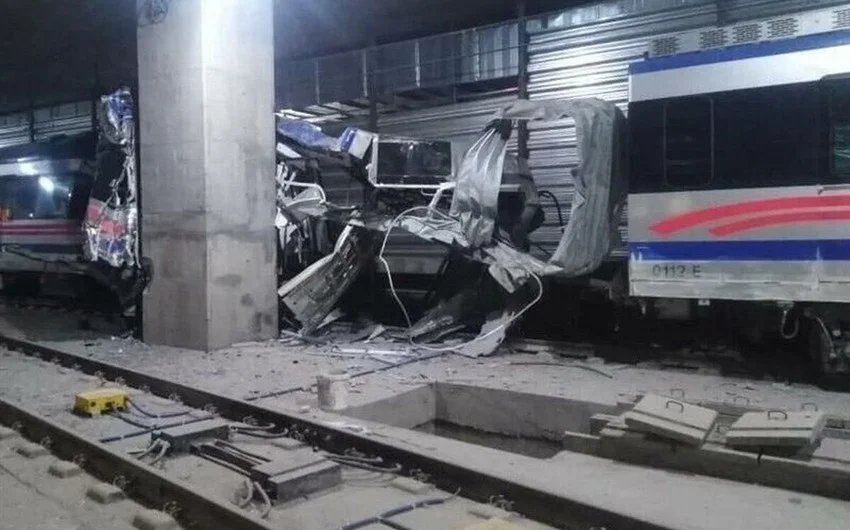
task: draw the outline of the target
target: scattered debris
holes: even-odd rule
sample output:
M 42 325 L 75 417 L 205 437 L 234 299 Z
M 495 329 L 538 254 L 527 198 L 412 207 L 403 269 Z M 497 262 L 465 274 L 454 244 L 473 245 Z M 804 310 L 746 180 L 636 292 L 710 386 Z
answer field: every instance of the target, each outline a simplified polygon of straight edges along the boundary
M 352 284 L 367 261 L 377 240 L 373 232 L 348 225 L 339 237 L 332 253 L 320 259 L 281 287 L 278 293 L 283 303 L 293 314 L 295 318 L 301 325 L 301 336 L 309 335 L 323 325 L 333 310 L 336 303 L 348 287 Z
M 348 430 L 349 431 L 360 434 L 370 434 L 371 432 L 365 427 L 361 425 L 342 421 L 332 421 L 328 422 L 323 422 L 327 425 L 335 428 Z
M 595 367 L 579 363 L 563 363 L 552 361 L 553 362 L 541 361 L 513 361 L 509 364 L 519 366 L 554 366 L 572 368 L 576 368 L 596 373 L 610 379 L 614 379 L 613 375 Z
M 350 347 L 342 347 L 334 346 L 331 351 L 346 354 L 352 354 L 370 356 L 392 356 L 409 357 L 413 356 L 409 348 L 405 348 L 401 350 L 395 349 L 383 349 L 372 347 L 364 347 L 360 348 Z
M 370 342 L 376 339 L 382 335 L 387 331 L 386 327 L 378 323 L 366 339 L 366 342 Z

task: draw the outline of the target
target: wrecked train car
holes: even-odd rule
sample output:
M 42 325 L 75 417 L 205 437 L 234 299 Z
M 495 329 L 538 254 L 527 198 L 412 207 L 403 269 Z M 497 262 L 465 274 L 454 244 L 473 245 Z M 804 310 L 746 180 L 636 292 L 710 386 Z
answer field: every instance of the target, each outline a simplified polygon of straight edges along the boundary
M 280 291 L 282 302 L 303 334 L 314 331 L 371 258 L 380 263 L 388 279 L 389 292 L 402 314 L 411 340 L 435 338 L 450 330 L 467 328 L 473 320 L 480 331 L 477 339 L 468 343 L 467 353 L 485 354 L 497 347 L 509 325 L 541 298 L 544 277 L 576 277 L 591 274 L 619 243 L 618 225 L 626 189 L 625 166 L 620 163 L 623 116 L 615 106 L 594 98 L 583 100 L 537 103 L 519 101 L 502 109 L 455 165 L 450 163 L 451 146 L 439 141 L 425 141 L 388 137 L 350 129 L 337 138 L 327 137 L 310 124 L 283 122 L 279 128 L 280 167 L 278 172 L 281 246 L 285 258 L 303 251 L 306 225 L 315 240 L 319 224 L 331 222 L 344 227 L 332 251 L 291 279 L 284 281 Z M 582 164 L 574 171 L 577 194 L 560 244 L 553 255 L 542 258 L 531 254 L 529 236 L 543 221 L 536 187 L 524 161 L 508 155 L 508 143 L 516 122 L 536 120 L 548 121 L 568 118 L 576 120 Z M 445 248 L 453 259 L 475 264 L 490 282 L 474 281 L 444 296 L 415 322 L 397 290 L 385 254 L 392 233 L 402 232 Z M 341 207 L 328 201 L 320 179 L 323 164 L 343 167 L 363 186 L 364 200 L 361 205 Z M 299 243 L 291 248 L 292 235 Z
M 66 279 L 75 277 L 90 281 L 112 293 L 119 309 L 129 311 L 149 278 L 149 271 L 139 259 L 134 106 L 129 90 L 123 89 L 100 99 L 96 110 L 99 126 L 97 132 L 55 137 L 46 141 L 8 147 L 0 150 L 0 241 L 0 269 L 5 294 L 38 295 L 45 285 L 66 290 L 69 285 L 77 288 L 77 296 L 82 297 L 89 291 L 87 282 L 70 282 Z

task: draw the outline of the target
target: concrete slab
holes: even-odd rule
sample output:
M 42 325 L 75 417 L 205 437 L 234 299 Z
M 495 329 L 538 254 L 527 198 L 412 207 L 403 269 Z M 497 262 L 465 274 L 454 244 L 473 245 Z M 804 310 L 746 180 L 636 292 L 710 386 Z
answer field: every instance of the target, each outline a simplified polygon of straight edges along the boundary
M 713 426 L 718 414 L 715 410 L 689 404 L 681 401 L 654 394 L 647 394 L 636 404 L 633 410 L 624 414 L 624 420 L 629 427 L 658 435 L 688 444 L 697 446 L 703 443 Z
M 86 493 L 87 497 L 100 504 L 110 504 L 125 499 L 125 494 L 121 489 L 111 484 L 105 483 L 98 483 L 89 488 Z
M 141 511 L 134 516 L 132 525 L 140 530 L 172 530 L 178 528 L 178 522 L 172 517 L 162 511 L 147 509 Z
M 152 433 L 151 438 L 152 442 L 158 439 L 168 442 L 170 454 L 184 453 L 189 452 L 192 444 L 201 440 L 212 439 L 228 439 L 230 423 L 221 419 L 216 418 L 171 428 Z
M 640 441 L 646 439 L 646 433 L 637 430 L 628 426 L 625 420 L 625 413 L 618 416 L 616 416 L 611 420 L 600 430 L 599 435 L 601 439 L 618 439 L 623 438 Z
M 342 470 L 340 464 L 324 459 L 320 461 L 290 469 L 282 473 L 267 476 L 261 481 L 270 496 L 277 503 L 285 502 L 318 492 L 336 487 L 342 483 Z M 252 469 L 252 478 L 261 479 L 261 475 L 258 471 L 259 466 Z M 263 465 L 267 466 L 273 463 Z
M 503 520 L 503 521 L 512 517 L 511 513 L 505 510 L 492 505 L 486 505 L 482 504 L 470 507 L 468 511 L 469 514 L 488 520 Z
M 562 442 L 563 448 L 568 451 L 578 452 L 588 454 L 596 454 L 599 442 L 599 436 L 590 435 L 582 433 L 578 433 L 567 431 L 563 435 Z
M 830 438 L 824 438 L 817 449 L 813 453 L 813 458 L 833 461 L 846 464 L 850 464 L 850 440 Z
M 608 414 L 598 413 L 600 414 L 594 414 L 590 419 L 590 435 L 598 435 L 599 433 L 610 421 L 614 420 L 616 416 Z
M 550 460 L 536 460 L 482 450 L 471 451 L 468 444 L 426 441 L 426 447 L 454 462 L 551 490 L 566 497 L 617 510 L 666 527 L 723 530 L 739 527 L 744 520 L 748 529 L 794 530 L 815 525 L 820 529 L 846 530 L 850 503 L 730 481 L 622 464 L 586 455 L 565 452 Z M 519 357 L 472 361 L 451 356 L 382 372 L 358 379 L 360 393 L 351 394 L 358 406 L 406 390 L 425 381 L 448 381 L 580 399 L 589 399 L 613 406 L 618 390 L 664 392 L 672 386 L 686 386 L 689 399 L 724 400 L 729 390 L 750 396 L 755 407 L 797 409 L 802 402 L 818 400 L 820 407 L 833 413 L 850 410 L 850 395 L 823 392 L 809 387 L 677 373 L 664 373 L 629 367 L 617 371 L 614 381 L 585 371 L 552 371 L 551 367 L 508 365 Z M 352 362 L 362 369 L 373 367 L 371 359 L 335 360 L 291 346 L 248 346 L 210 355 L 171 349 L 162 350 L 125 340 L 107 341 L 97 357 L 203 387 L 240 396 L 247 392 L 276 390 L 306 384 L 313 374 L 334 367 L 349 368 Z M 338 527 L 357 517 L 366 517 L 411 501 L 395 488 L 363 488 L 363 497 L 350 498 L 348 491 L 334 491 L 274 512 L 273 518 L 307 523 L 289 525 L 307 530 Z M 31 400 L 46 411 L 67 408 L 62 388 L 33 397 L 25 363 L 1 374 L 5 394 Z M 367 425 L 377 435 L 422 450 L 421 434 Z M 301 401 L 312 397 L 304 391 L 265 401 L 268 406 L 297 411 Z M 192 482 L 211 487 L 221 472 L 207 476 L 193 469 Z M 221 492 L 222 496 L 235 490 L 241 482 L 236 477 Z M 462 528 L 461 524 L 416 528 Z M 81 385 L 69 376 L 69 388 Z M 97 349 L 79 344 L 81 352 Z M 169 473 L 178 465 L 169 461 Z M 245 381 L 254 382 L 247 390 Z M 675 505 L 673 510 L 658 509 Z
M 279 448 L 287 450 L 293 450 L 302 448 L 307 446 L 303 442 L 290 438 L 283 438 L 272 441 L 272 445 Z
M 28 458 L 35 458 L 49 454 L 49 452 L 47 448 L 39 444 L 35 443 L 26 442 L 21 444 L 16 447 L 16 452 Z
M 464 527 L 462 530 L 524 530 L 524 527 L 501 519 L 494 518 L 489 520 Z
M 396 488 L 406 492 L 418 495 L 429 491 L 434 488 L 433 484 L 419 481 L 406 477 L 398 477 L 391 482 L 391 485 Z
M 82 468 L 78 465 L 72 462 L 60 460 L 58 460 L 49 467 L 48 471 L 52 476 L 63 479 L 72 477 L 82 474 Z
M 0 440 L 4 440 L 15 437 L 19 436 L 18 432 L 12 429 L 6 427 L 0 426 Z
M 764 446 L 787 447 L 805 447 L 821 437 L 826 424 L 826 416 L 823 412 L 813 411 L 805 411 L 789 412 L 777 410 L 762 412 L 751 412 L 743 414 L 739 420 L 733 423 L 726 435 L 726 443 L 731 446 Z
M 328 462 L 328 460 L 319 453 L 308 453 L 297 463 L 290 459 L 277 459 L 254 466 L 251 470 L 253 479 L 262 481 L 267 479 L 272 476 L 284 474 L 303 467 Z

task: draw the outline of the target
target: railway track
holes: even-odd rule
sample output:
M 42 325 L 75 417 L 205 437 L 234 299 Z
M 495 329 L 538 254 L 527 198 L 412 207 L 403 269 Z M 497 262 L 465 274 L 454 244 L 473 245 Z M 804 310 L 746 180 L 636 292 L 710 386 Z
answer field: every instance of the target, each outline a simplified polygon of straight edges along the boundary
M 131 402 L 137 405 L 135 413 L 125 412 L 108 417 L 107 422 L 70 417 L 70 404 L 44 406 L 54 419 L 9 401 L 0 403 L 0 421 L 22 424 L 36 438 L 49 437 L 68 459 L 84 453 L 95 471 L 108 479 L 123 475 L 140 501 L 155 507 L 167 505 L 178 508 L 182 523 L 207 528 L 422 528 L 465 528 L 486 517 L 522 516 L 516 524 L 520 528 L 662 528 L 656 525 L 564 498 L 548 491 L 512 481 L 510 475 L 445 459 L 422 447 L 373 436 L 339 425 L 261 405 L 259 398 L 237 399 L 127 368 L 10 337 L 0 336 L 0 345 L 10 350 L 7 359 L 38 358 L 38 378 L 48 393 L 61 388 L 87 389 L 79 377 L 87 373 L 86 384 L 130 388 Z M 266 486 L 252 479 L 245 463 L 287 460 L 292 467 L 317 458 L 341 465 L 341 485 L 322 494 L 272 505 Z M 205 424 L 224 425 L 228 435 L 199 449 L 177 451 L 155 444 L 159 432 L 202 429 Z M 128 449 L 144 450 L 143 461 L 127 456 Z M 152 460 L 165 469 L 156 469 L 143 462 Z
M 187 527 L 198 525 L 203 528 L 227 528 L 251 530 L 268 530 L 272 527 L 250 514 L 241 512 L 232 506 L 177 481 L 163 472 L 78 434 L 56 422 L 7 400 L 0 399 L 0 422 L 6 425 L 2 432 L 5 439 L 16 438 L 18 431 L 31 442 L 16 444 L 15 450 L 30 459 L 51 453 L 60 459 L 50 466 L 49 473 L 61 478 L 75 476 L 83 470 L 104 482 L 87 489 L 87 495 L 105 505 L 123 499 L 125 495 L 136 501 L 142 506 L 157 507 L 159 513 L 141 512 L 131 519 L 138 528 L 155 524 L 162 528 L 173 528 L 177 518 Z

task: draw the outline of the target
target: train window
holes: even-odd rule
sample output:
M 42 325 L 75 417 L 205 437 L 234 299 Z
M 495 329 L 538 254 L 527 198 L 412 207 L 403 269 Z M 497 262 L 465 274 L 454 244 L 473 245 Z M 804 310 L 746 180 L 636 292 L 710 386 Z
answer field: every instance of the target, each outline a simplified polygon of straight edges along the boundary
M 715 127 L 715 154 L 716 174 L 724 187 L 763 187 L 814 184 L 819 183 L 819 163 L 821 139 L 820 128 L 820 101 L 817 83 L 806 83 L 727 92 L 714 95 Z
M 850 78 L 844 78 L 829 82 L 829 124 L 830 146 L 830 168 L 833 176 L 843 180 L 850 179 Z
M 631 193 L 658 192 L 664 188 L 663 175 L 663 101 L 643 101 L 630 104 L 628 114 L 630 170 L 629 188 Z
M 75 177 L 71 175 L 53 175 L 51 176 L 17 176 L 0 178 L 0 194 L 2 201 L 1 206 L 5 220 L 50 219 L 63 219 L 69 217 L 69 209 Z
M 713 124 L 713 103 L 709 97 L 689 97 L 668 101 L 664 108 L 664 128 L 663 165 L 664 177 L 668 185 L 674 188 L 685 189 L 704 186 L 710 182 L 713 176 L 713 147 L 714 143 Z
M 845 123 L 833 125 L 833 168 L 836 175 L 846 177 L 850 177 L 850 124 Z
M 631 165 L 630 192 L 637 193 L 677 190 L 755 188 L 819 184 L 824 176 L 826 133 L 820 86 L 815 82 L 746 89 L 685 98 L 636 102 L 629 106 Z M 833 167 L 850 182 L 850 77 L 839 97 L 835 95 L 832 134 L 834 148 Z

